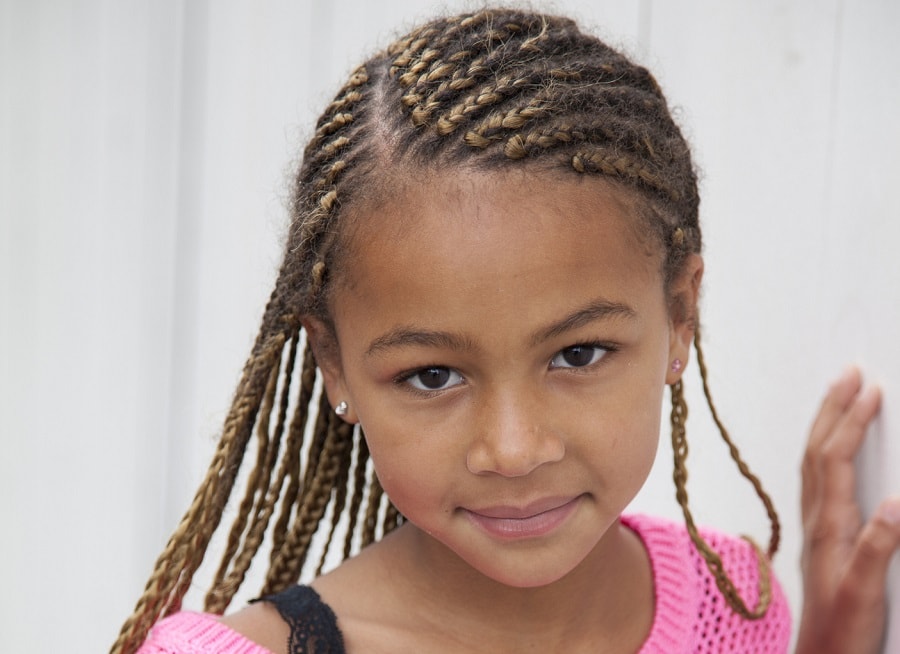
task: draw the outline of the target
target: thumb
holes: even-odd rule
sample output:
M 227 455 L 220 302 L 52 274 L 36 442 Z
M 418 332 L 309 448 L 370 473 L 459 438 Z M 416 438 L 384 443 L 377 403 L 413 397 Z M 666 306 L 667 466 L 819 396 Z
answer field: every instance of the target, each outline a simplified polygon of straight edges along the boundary
M 892 556 L 900 546 L 900 497 L 893 497 L 882 502 L 872 517 L 864 526 L 858 538 L 850 565 L 850 577 L 858 581 L 860 585 L 872 589 L 873 593 L 878 592 L 883 598 L 885 581 Z
M 863 528 L 853 548 L 848 567 L 837 596 L 837 615 L 843 615 L 846 633 L 863 632 L 867 631 L 874 637 L 883 632 L 886 610 L 886 583 L 888 570 L 893 556 L 900 547 L 900 497 L 884 500 Z

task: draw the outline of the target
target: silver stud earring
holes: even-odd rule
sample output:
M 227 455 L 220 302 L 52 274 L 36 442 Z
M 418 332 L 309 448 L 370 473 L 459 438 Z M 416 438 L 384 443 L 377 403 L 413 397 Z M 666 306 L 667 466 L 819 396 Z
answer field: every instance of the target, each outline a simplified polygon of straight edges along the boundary
M 682 362 L 680 359 L 676 358 L 672 363 L 671 365 L 671 369 L 673 373 L 678 373 L 682 368 Z
M 341 401 L 334 409 L 335 414 L 342 417 L 346 415 L 348 411 L 348 405 L 345 401 Z

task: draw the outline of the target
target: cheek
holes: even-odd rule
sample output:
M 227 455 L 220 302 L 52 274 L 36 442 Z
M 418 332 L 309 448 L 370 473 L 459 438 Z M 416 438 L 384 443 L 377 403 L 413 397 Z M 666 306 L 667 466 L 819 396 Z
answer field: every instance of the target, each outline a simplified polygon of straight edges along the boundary
M 640 419 L 633 422 L 633 428 L 622 438 L 619 446 L 622 452 L 621 461 L 627 461 L 636 482 L 642 486 L 648 475 L 655 459 L 659 444 L 660 431 L 659 412 L 647 411 Z
M 662 399 L 662 392 L 664 388 L 664 379 L 659 379 L 657 383 L 647 389 L 645 399 L 639 406 L 634 406 L 631 410 L 630 428 L 626 428 L 622 433 L 626 435 L 620 447 L 629 454 L 622 458 L 631 462 L 632 472 L 638 490 L 647 479 L 656 457 L 660 439 Z
M 582 436 L 579 440 L 578 448 L 584 458 L 589 458 L 610 471 L 615 478 L 622 479 L 649 470 L 655 457 L 659 442 L 660 432 L 660 411 L 645 404 L 635 410 L 630 409 L 619 412 L 599 410 L 591 415 L 576 428 Z
M 627 487 L 643 484 L 654 462 L 659 444 L 662 402 L 664 389 L 664 368 L 661 363 L 643 367 L 641 374 L 633 376 L 627 383 L 614 389 L 607 389 L 605 396 L 588 404 L 582 404 L 583 415 L 578 427 L 580 433 L 586 435 L 585 446 L 593 451 L 589 456 L 606 468 L 611 476 Z
M 661 364 L 649 370 L 644 383 L 629 396 L 620 414 L 622 421 L 620 432 L 623 436 L 621 447 L 638 455 L 648 455 L 652 462 L 659 444 L 663 394 L 665 387 L 665 364 Z
M 446 439 L 434 434 L 424 435 L 395 424 L 393 428 L 382 425 L 380 429 L 373 428 L 372 432 L 365 432 L 374 468 L 383 489 L 399 510 L 405 514 L 415 514 L 418 506 L 429 506 L 442 505 L 447 489 L 454 487 L 450 480 L 461 455 L 452 448 L 442 444 Z

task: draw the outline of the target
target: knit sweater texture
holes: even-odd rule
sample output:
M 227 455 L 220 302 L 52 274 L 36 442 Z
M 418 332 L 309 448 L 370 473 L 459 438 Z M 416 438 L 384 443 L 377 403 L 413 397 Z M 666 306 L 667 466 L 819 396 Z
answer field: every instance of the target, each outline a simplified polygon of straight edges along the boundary
M 621 517 L 622 523 L 630 528 L 642 539 L 651 561 L 655 596 L 655 611 L 651 630 L 638 654 L 742 654 L 781 654 L 787 652 L 790 640 L 791 620 L 785 596 L 776 579 L 772 577 L 772 602 L 765 616 L 755 621 L 745 620 L 733 612 L 722 597 L 703 560 L 692 544 L 684 526 L 654 517 L 632 515 Z M 138 654 L 270 654 L 269 650 L 254 643 L 219 622 L 216 615 L 184 611 L 166 618 L 156 624 Z M 758 570 L 755 552 L 747 542 L 709 529 L 700 532 L 722 559 L 726 570 L 747 605 L 755 607 L 758 597 Z

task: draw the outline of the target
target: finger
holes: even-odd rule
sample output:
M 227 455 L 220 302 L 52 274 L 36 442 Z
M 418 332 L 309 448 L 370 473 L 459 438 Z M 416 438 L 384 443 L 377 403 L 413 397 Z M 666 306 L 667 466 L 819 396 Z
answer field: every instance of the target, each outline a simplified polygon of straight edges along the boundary
M 812 426 L 802 464 L 802 476 L 801 507 L 804 520 L 813 508 L 813 504 L 819 495 L 819 487 L 821 482 L 820 467 L 820 457 L 822 448 L 837 423 L 858 392 L 861 385 L 861 375 L 859 369 L 851 366 L 846 369 L 839 378 L 831 384 Z
M 808 443 L 808 449 L 818 449 L 828 437 L 834 426 L 843 414 L 861 388 L 862 380 L 860 370 L 854 366 L 849 366 L 842 373 L 831 385 L 828 390 L 812 426 Z
M 869 425 L 877 412 L 880 402 L 880 390 L 871 386 L 856 397 L 834 426 L 828 439 L 822 446 L 816 460 L 818 486 L 804 508 L 804 541 L 803 560 L 807 581 L 812 585 L 822 585 L 826 588 L 838 582 L 838 571 L 844 570 L 853 557 L 861 527 L 861 515 L 856 499 L 856 471 L 854 458 Z
M 869 590 L 873 597 L 884 597 L 886 577 L 891 559 L 900 546 L 900 496 L 883 501 L 860 534 L 850 567 L 850 577 Z
M 823 446 L 820 458 L 824 484 L 824 501 L 829 502 L 841 502 L 850 501 L 855 504 L 856 480 L 855 458 L 861 446 L 870 424 L 877 414 L 881 404 L 881 390 L 876 386 L 869 386 L 855 398 L 847 410 L 840 418 Z
M 861 445 L 867 429 L 877 413 L 881 403 L 881 390 L 871 386 L 861 393 L 855 393 L 830 425 L 830 429 L 827 434 L 817 434 L 816 442 L 809 445 L 804 460 L 804 483 L 801 498 L 801 507 L 805 521 L 816 510 L 815 502 L 839 500 L 848 501 L 853 497 L 855 476 L 853 458 Z
M 861 635 L 867 633 L 874 637 L 873 643 L 878 642 L 883 629 L 886 606 L 886 581 L 891 559 L 900 547 L 900 498 L 893 498 L 882 503 L 861 532 L 836 598 L 835 613 L 843 622 L 840 631 L 849 636 L 853 634 Z
M 880 390 L 871 386 L 857 396 L 835 426 L 829 438 L 823 445 L 817 460 L 818 486 L 804 508 L 804 538 L 806 554 L 817 579 L 828 574 L 827 569 L 846 565 L 856 544 L 861 526 L 861 516 L 856 497 L 856 476 L 855 457 L 869 424 L 877 412 L 880 402 Z

